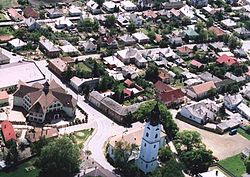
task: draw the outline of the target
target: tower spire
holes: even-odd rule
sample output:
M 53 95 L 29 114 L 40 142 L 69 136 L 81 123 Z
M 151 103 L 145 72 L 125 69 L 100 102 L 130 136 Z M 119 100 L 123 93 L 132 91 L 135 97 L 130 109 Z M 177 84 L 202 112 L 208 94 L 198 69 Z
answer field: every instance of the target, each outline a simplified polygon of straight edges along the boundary
M 158 104 L 158 100 L 155 106 L 151 112 L 149 118 L 149 123 L 153 126 L 155 126 L 161 123 L 160 112 Z

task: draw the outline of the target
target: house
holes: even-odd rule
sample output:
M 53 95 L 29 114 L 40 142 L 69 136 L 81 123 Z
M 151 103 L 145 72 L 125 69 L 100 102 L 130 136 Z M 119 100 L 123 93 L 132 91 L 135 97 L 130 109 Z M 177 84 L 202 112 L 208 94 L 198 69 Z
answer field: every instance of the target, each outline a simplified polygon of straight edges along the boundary
M 126 17 L 124 17 L 126 16 L 122 14 L 118 14 L 117 17 L 117 22 L 118 22 L 120 26 L 125 27 L 129 25 L 130 23 Z
M 158 99 L 164 104 L 168 107 L 173 106 L 180 105 L 178 104 L 184 103 L 185 99 L 185 94 L 183 93 L 181 89 L 174 89 L 167 91 L 163 92 L 158 95 Z
M 79 55 L 79 53 L 80 53 L 76 47 L 69 42 L 65 40 L 59 40 L 60 46 L 60 48 L 63 54 L 74 57 Z
M 9 8 L 7 11 L 8 14 L 12 20 L 17 21 L 21 21 L 25 18 L 20 14 L 19 14 L 17 10 L 12 8 Z
M 247 79 L 246 78 L 245 76 L 237 76 L 231 73 L 232 72 L 227 72 L 225 75 L 225 77 L 232 80 L 236 82 L 243 82 Z
M 191 3 L 193 6 L 198 7 L 198 8 L 203 7 L 208 5 L 208 0 L 192 0 Z
M 158 95 L 164 92 L 168 92 L 173 90 L 171 87 L 164 83 L 160 81 L 157 81 L 154 85 L 155 91 L 156 89 L 156 92 Z
M 138 0 L 138 6 L 142 9 L 147 9 L 152 7 L 153 5 L 153 1 L 151 0 Z
M 87 5 L 87 10 L 91 12 L 93 14 L 97 14 L 101 13 L 101 9 L 97 3 L 95 1 L 91 0 L 87 2 L 86 7 Z
M 58 76 L 62 78 L 64 73 L 68 70 L 69 67 L 73 64 L 74 60 L 68 57 L 69 58 L 57 58 L 48 60 L 48 68 L 52 71 Z
M 216 104 L 215 102 L 208 100 L 204 100 L 197 103 L 190 105 L 184 106 L 179 112 L 181 116 L 187 119 L 189 119 L 199 124 L 203 125 L 207 123 L 216 119 L 217 118 L 217 114 L 219 110 L 219 108 Z
M 134 87 L 135 83 L 134 85 L 134 81 L 133 83 L 130 79 L 126 79 L 124 82 L 125 86 L 129 88 L 130 88 Z
M 184 30 L 184 35 L 190 40 L 194 40 L 198 38 L 199 36 L 199 34 L 192 28 L 188 27 L 188 29 L 186 30 Z
M 243 116 L 248 120 L 250 120 L 250 109 L 246 104 L 242 102 L 242 103 L 239 104 L 236 109 L 238 113 L 239 113 Z
M 237 23 L 234 21 L 230 19 L 224 19 L 226 20 L 222 20 L 221 23 L 227 28 L 232 28 L 237 26 Z
M 158 17 L 157 13 L 156 13 L 152 10 L 148 10 L 143 12 L 143 16 L 145 19 L 149 19 L 154 20 Z
M 216 52 L 221 52 L 222 51 L 223 52 L 230 51 L 230 50 L 227 45 L 226 46 L 224 42 L 215 42 L 213 43 L 209 43 L 209 47 L 215 51 Z
M 23 108 L 27 113 L 27 120 L 38 123 L 50 122 L 54 120 L 63 119 L 73 118 L 75 115 L 77 101 L 70 95 L 66 93 L 64 89 L 60 86 L 53 80 L 50 81 L 47 81 L 43 84 L 37 83 L 32 84 L 34 85 L 29 86 L 24 83 L 20 84 L 18 88 L 14 94 L 13 93 L 14 98 L 13 105 L 19 107 Z
M 98 168 L 95 168 L 91 171 L 83 175 L 82 177 L 98 176 L 105 177 L 117 177 L 115 174 L 101 167 L 96 167 Z
M 9 96 L 7 92 L 8 91 L 0 91 L 0 107 L 3 106 L 9 105 Z
M 70 29 L 74 28 L 74 24 L 68 19 L 70 18 L 64 17 L 59 17 L 61 18 L 57 18 L 55 23 L 55 27 L 58 29 L 66 29 L 64 28 L 69 29 Z
M 0 48 L 0 65 L 6 64 L 10 63 L 10 57 L 5 54 L 4 54 L 3 50 L 4 52 L 5 49 Z
M 43 36 L 41 38 L 40 36 L 39 44 L 39 48 L 42 52 L 48 56 L 48 57 L 53 58 L 59 57 L 60 51 L 61 50 L 57 47 L 50 41 Z
M 205 66 L 203 64 L 196 60 L 192 60 L 190 63 L 191 67 L 198 69 L 201 69 Z
M 114 12 L 115 8 L 116 7 L 117 7 L 115 3 L 111 1 L 106 1 L 103 3 L 103 7 L 109 12 Z
M 180 46 L 182 47 L 177 47 L 177 51 L 180 55 L 185 56 L 191 55 L 190 54 L 194 51 L 188 46 Z
M 185 17 L 186 16 L 190 18 L 192 20 L 196 19 L 196 17 L 195 17 L 193 9 L 189 6 L 187 5 L 183 6 L 183 7 L 179 9 L 180 13 L 180 17 Z
M 118 103 L 112 99 L 106 96 L 101 95 L 100 93 L 96 91 L 92 91 L 89 95 L 88 100 L 90 103 L 92 105 L 96 107 L 102 111 L 103 113 L 107 115 L 112 119 L 120 123 L 122 123 L 127 120 L 124 120 L 129 112 L 132 113 L 137 110 L 140 104 L 134 104 L 129 106 L 125 106 Z
M 241 153 L 244 159 L 245 157 L 245 159 L 248 158 L 250 155 L 250 148 L 247 147 L 243 149 Z
M 47 9 L 47 11 L 49 18 L 58 18 L 63 16 L 63 11 L 57 8 L 53 8 L 51 9 Z
M 131 45 L 136 44 L 136 40 L 131 36 L 133 35 L 126 34 L 124 35 L 119 37 L 119 40 L 125 45 Z
M 25 19 L 25 23 L 29 31 L 32 31 L 40 28 L 42 26 L 32 17 L 27 18 Z
M 86 79 L 82 78 L 79 78 L 75 76 L 71 78 L 70 81 L 70 85 L 79 93 L 80 93 L 85 89 L 83 88 L 87 87 L 91 90 L 93 89 L 97 86 L 99 82 L 99 78 L 90 78 Z
M 238 36 L 245 39 L 246 38 L 250 37 L 250 31 L 244 27 L 238 27 L 240 28 L 235 28 L 234 30 Z
M 135 69 L 132 68 L 128 66 L 125 66 L 121 67 L 122 71 L 121 70 L 122 75 L 126 78 L 133 79 L 135 79 L 138 75 L 135 70 Z
M 197 177 L 226 177 L 226 174 L 225 174 L 221 171 L 217 169 L 215 169 L 207 172 L 199 173 Z
M 136 27 L 138 27 L 142 26 L 143 22 L 143 18 L 139 15 L 134 13 L 132 13 L 128 16 L 128 20 L 134 23 Z
M 206 71 L 202 73 L 198 76 L 202 79 L 202 80 L 206 82 L 211 81 L 215 82 L 213 83 L 221 82 L 222 80 L 214 75 Z
M 209 27 L 209 30 L 213 32 L 216 36 L 217 37 L 221 37 L 225 35 L 227 33 L 223 32 L 225 31 L 220 28 L 221 27 L 216 26 L 213 26 Z
M 225 107 L 229 109 L 230 110 L 235 110 L 238 105 L 243 101 L 243 96 L 242 98 L 241 94 L 235 94 L 233 95 L 226 95 L 224 98 L 224 103 Z
M 11 49 L 19 50 L 26 46 L 27 44 L 28 43 L 24 42 L 21 40 L 17 38 L 13 39 L 9 41 L 8 40 L 8 45 L 9 45 Z
M 163 68 L 159 68 L 158 71 L 158 76 L 159 80 L 163 82 L 164 83 L 168 84 L 171 83 L 172 79 L 173 81 L 173 77 L 169 72 L 169 71 Z
M 8 141 L 12 140 L 16 141 L 17 139 L 14 129 L 12 125 L 12 123 L 7 120 L 6 120 L 2 122 L 1 125 L 1 129 L 4 140 L 5 143 L 10 142 Z
M 138 33 L 133 33 L 132 35 L 137 42 L 141 44 L 144 44 L 149 42 L 149 37 L 145 35 L 145 34 L 141 32 L 136 32 Z
M 110 57 L 105 57 L 103 58 L 104 62 L 104 64 L 108 65 L 108 68 L 111 69 L 116 68 L 116 67 L 120 68 L 124 66 L 125 66 L 123 62 L 116 57 L 114 56 L 108 56 Z
M 86 53 L 95 53 L 97 50 L 97 46 L 93 41 L 89 39 L 90 40 L 80 42 L 79 40 L 79 46 L 80 50 L 82 50 Z
M 73 5 L 71 7 L 70 5 L 69 12 L 69 16 L 74 16 L 72 17 L 76 16 L 80 16 L 82 13 L 82 11 L 80 7 L 77 7 Z
M 141 54 L 137 49 L 131 48 L 126 48 L 126 49 L 118 51 L 117 52 L 117 57 L 125 64 L 129 64 L 131 63 L 136 65 L 137 67 L 142 68 L 142 67 L 146 67 L 147 61 Z
M 135 11 L 137 8 L 137 6 L 132 2 L 128 0 L 124 0 L 126 1 L 122 1 L 121 4 L 122 8 L 127 11 Z
M 27 7 L 23 10 L 23 14 L 25 18 L 30 18 L 30 17 L 34 19 L 40 18 L 39 17 L 39 15 L 37 11 L 32 8 L 32 7 L 29 6 Z
M 118 47 L 118 43 L 115 37 L 109 36 L 100 36 L 99 41 L 101 47 L 116 48 Z
M 194 99 L 198 100 L 203 98 L 207 96 L 209 92 L 209 90 L 214 89 L 216 89 L 216 87 L 213 81 L 209 81 L 207 82 L 193 86 L 190 88 L 186 90 L 186 94 L 193 99 Z
M 236 59 L 229 56 L 225 54 L 223 54 L 223 55 L 218 57 L 216 60 L 217 63 L 219 64 L 223 64 L 227 66 L 236 65 L 238 65 L 238 63 Z
M 168 1 L 167 1 L 163 3 L 162 4 L 164 8 L 164 9 L 168 10 L 175 9 L 179 9 L 185 5 L 182 0 L 170 0 Z

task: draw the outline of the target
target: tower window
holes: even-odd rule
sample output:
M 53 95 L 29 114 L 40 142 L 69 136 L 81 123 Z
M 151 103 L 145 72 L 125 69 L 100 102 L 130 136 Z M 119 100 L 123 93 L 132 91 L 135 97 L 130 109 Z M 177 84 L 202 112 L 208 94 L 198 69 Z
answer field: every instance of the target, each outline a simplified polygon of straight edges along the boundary
M 156 145 L 154 145 L 154 148 L 156 148 Z
M 146 148 L 146 143 L 144 145 Z
M 156 133 L 155 138 L 158 138 L 158 134 L 157 135 Z
M 146 133 L 146 137 L 150 136 L 149 135 L 149 133 Z
M 146 168 L 147 170 L 148 166 L 146 163 Z
M 146 127 L 149 129 L 150 131 L 150 127 Z

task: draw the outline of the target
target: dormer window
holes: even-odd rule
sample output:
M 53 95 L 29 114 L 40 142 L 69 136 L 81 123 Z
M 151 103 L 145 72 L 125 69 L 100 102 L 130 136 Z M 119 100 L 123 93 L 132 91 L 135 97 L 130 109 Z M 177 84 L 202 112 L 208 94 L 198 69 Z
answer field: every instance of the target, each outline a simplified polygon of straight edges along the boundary
M 148 131 L 146 134 L 146 137 L 150 136 L 149 135 Z
M 155 138 L 158 138 L 158 134 L 157 135 L 156 133 Z

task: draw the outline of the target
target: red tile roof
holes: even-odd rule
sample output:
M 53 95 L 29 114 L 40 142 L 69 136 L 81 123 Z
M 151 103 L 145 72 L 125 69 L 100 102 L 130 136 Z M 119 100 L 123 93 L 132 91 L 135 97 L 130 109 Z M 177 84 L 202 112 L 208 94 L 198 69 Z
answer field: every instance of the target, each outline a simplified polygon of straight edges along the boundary
M 127 79 L 123 82 L 125 83 L 127 87 L 132 87 L 133 83 L 134 84 L 130 79 Z
M 161 81 L 157 81 L 154 85 L 154 86 L 156 89 L 157 90 L 160 92 L 165 92 L 173 90 L 171 87 Z
M 9 99 L 9 95 L 8 95 L 7 91 L 1 91 L 0 94 L 0 100 L 4 100 Z
M 158 15 L 153 11 L 152 10 L 148 10 L 143 12 L 143 16 L 144 16 L 155 19 L 155 17 L 156 19 Z
M 204 65 L 198 61 L 194 60 L 192 60 L 190 64 L 198 68 L 202 67 Z
M 27 18 L 31 17 L 34 18 L 38 18 L 39 14 L 31 7 L 26 7 L 23 12 L 25 17 Z
M 212 26 L 208 29 L 213 32 L 214 32 L 216 36 L 221 36 L 225 35 L 225 33 L 221 28 L 214 26 Z
M 183 98 L 185 95 L 181 90 L 182 89 L 175 89 L 177 90 L 173 90 L 166 92 L 161 93 L 159 97 L 160 97 L 161 101 L 163 101 L 165 103 L 172 103 L 179 99 Z
M 7 142 L 11 140 L 12 139 L 16 141 L 17 140 L 16 135 L 15 133 L 12 125 L 11 122 L 10 122 L 6 120 L 1 123 L 2 132 L 5 142 Z
M 132 95 L 132 91 L 131 91 L 126 88 L 123 90 L 123 93 L 127 96 L 131 96 Z
M 220 64 L 225 64 L 229 66 L 233 65 L 234 64 L 238 64 L 237 60 L 234 58 L 230 57 L 225 54 L 223 54 L 223 55 L 217 58 L 216 62 Z
M 177 50 L 182 53 L 187 53 L 187 54 L 192 52 L 192 49 L 188 48 L 190 47 L 184 46 L 180 46 L 182 47 L 178 47 Z

